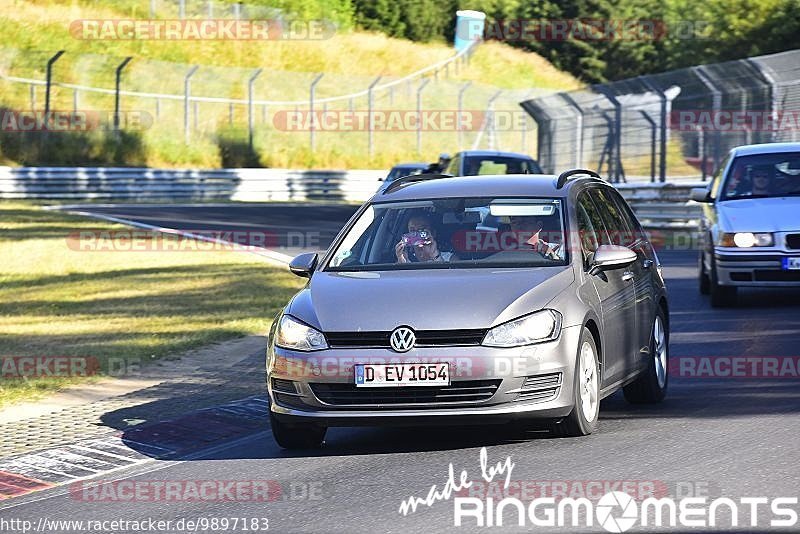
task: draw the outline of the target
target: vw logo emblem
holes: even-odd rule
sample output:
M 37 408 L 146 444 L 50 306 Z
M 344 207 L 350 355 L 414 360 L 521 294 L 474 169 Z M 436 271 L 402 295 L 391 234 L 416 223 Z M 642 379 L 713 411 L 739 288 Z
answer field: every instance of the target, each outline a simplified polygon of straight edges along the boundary
M 414 346 L 416 339 L 413 330 L 408 327 L 402 326 L 397 328 L 391 333 L 390 340 L 390 344 L 393 350 L 397 352 L 406 352 Z

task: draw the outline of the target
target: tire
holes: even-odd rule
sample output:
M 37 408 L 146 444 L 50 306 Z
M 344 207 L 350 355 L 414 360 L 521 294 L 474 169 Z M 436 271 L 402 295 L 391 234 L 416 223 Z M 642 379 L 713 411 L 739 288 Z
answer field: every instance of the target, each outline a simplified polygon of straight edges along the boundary
M 273 437 L 280 447 L 287 449 L 312 449 L 320 447 L 324 439 L 327 429 L 326 427 L 306 423 L 288 424 L 279 420 L 271 411 L 270 413 L 270 420 Z
M 699 286 L 699 292 L 703 295 L 708 295 L 710 292 L 710 288 L 711 282 L 708 274 L 705 269 L 704 254 L 701 249 L 699 256 L 698 278 Z
M 651 336 L 650 347 L 651 355 L 648 365 L 635 381 L 623 387 L 623 392 L 627 401 L 633 404 L 652 404 L 661 402 L 664 398 L 667 390 L 669 374 L 668 372 L 669 366 L 668 356 L 669 336 L 663 311 L 659 307 L 651 329 Z
M 598 423 L 600 399 L 599 397 L 600 389 L 599 358 L 594 336 L 585 326 L 582 331 L 577 353 L 573 383 L 573 409 L 569 415 L 552 427 L 553 434 L 562 437 L 576 437 L 588 435 L 596 430 Z
M 716 263 L 712 255 L 711 266 L 711 272 L 709 273 L 710 281 L 710 296 L 711 306 L 716 308 L 734 306 L 737 299 L 737 288 L 734 286 L 723 286 L 718 283 Z

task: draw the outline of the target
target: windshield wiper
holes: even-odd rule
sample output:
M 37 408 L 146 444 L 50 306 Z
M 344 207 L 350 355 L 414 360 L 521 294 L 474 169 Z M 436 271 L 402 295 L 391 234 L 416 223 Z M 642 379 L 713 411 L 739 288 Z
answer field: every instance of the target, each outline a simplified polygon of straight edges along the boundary
M 750 195 L 746 195 L 728 196 L 723 199 L 726 200 L 737 200 L 747 199 L 770 198 L 776 195 L 764 194 L 752 194 Z

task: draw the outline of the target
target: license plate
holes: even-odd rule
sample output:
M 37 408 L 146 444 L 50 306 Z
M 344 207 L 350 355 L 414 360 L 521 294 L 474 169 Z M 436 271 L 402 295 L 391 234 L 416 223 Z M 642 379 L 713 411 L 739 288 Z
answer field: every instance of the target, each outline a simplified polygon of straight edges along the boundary
M 357 387 L 417 386 L 443 386 L 450 385 L 450 372 L 449 363 L 421 363 L 399 364 L 355 364 L 355 383 Z
M 787 258 L 783 258 L 783 263 L 782 268 L 785 270 L 800 270 L 800 257 L 789 257 Z

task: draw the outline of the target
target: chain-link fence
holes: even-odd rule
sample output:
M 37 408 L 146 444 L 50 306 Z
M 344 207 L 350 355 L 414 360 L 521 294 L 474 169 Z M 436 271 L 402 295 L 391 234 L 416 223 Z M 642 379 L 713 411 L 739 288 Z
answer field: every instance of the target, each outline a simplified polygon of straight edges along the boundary
M 556 172 L 573 166 L 593 168 L 609 176 L 614 182 L 663 181 L 683 177 L 707 177 L 717 169 L 729 149 L 738 145 L 764 142 L 797 141 L 800 137 L 800 49 L 772 55 L 682 69 L 538 97 L 522 103 L 523 108 L 533 116 L 538 126 L 538 159 L 547 172 Z
M 541 90 L 501 90 L 490 85 L 460 81 L 456 77 L 469 67 L 474 46 L 404 77 L 373 77 L 184 64 L 102 55 L 0 50 L 0 104 L 14 110 L 100 112 L 104 127 L 140 135 L 151 151 L 149 164 L 160 165 L 184 162 L 212 166 L 318 166 L 322 162 L 348 168 L 385 167 L 404 160 L 434 161 L 439 153 L 468 148 L 492 148 L 533 153 L 536 146 L 535 122 L 519 107 L 519 102 L 549 91 Z

